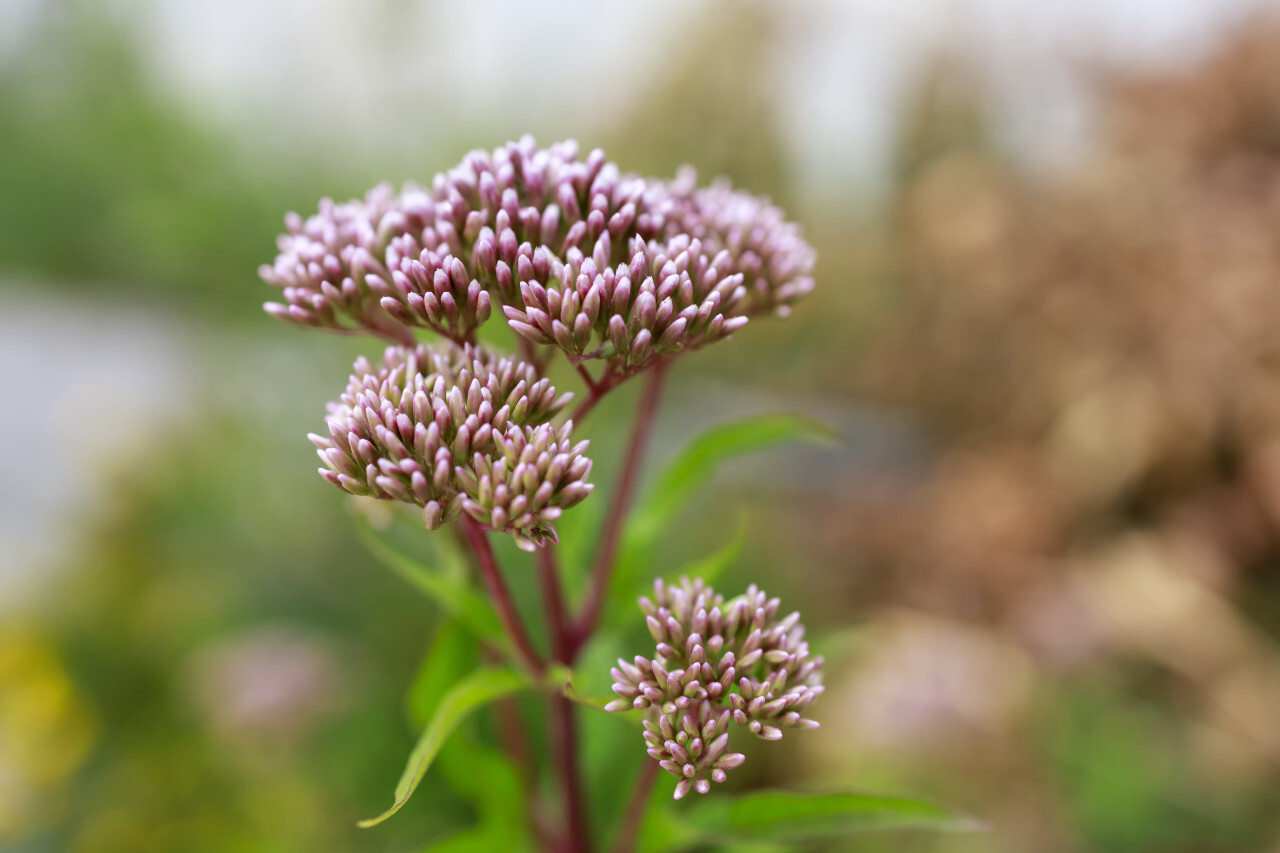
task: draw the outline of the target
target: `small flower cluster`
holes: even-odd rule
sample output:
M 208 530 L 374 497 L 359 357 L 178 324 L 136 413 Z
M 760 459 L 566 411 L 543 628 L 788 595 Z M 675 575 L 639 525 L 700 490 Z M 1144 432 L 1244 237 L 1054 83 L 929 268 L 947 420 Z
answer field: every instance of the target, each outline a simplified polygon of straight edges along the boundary
M 473 347 L 444 346 L 390 347 L 377 368 L 361 357 L 340 401 L 329 406 L 327 436 L 309 435 L 326 467 L 319 470 L 327 481 L 352 494 L 422 505 L 425 525 L 432 530 L 464 513 L 494 529 L 513 534 L 521 547 L 530 548 L 556 536 L 553 523 L 563 510 L 583 500 L 593 488 L 586 480 L 592 464 L 584 454 L 588 442 L 570 445 L 571 420 L 558 429 L 547 421 L 565 407 L 572 395 L 556 396 L 556 391 L 532 366 Z
M 726 771 L 742 764 L 744 755 L 728 751 L 730 722 L 765 740 L 781 740 L 784 728 L 815 728 L 818 724 L 802 715 L 823 691 L 821 680 L 822 657 L 811 657 L 798 612 L 777 620 L 779 602 L 752 585 L 745 594 L 728 601 L 699 579 L 682 578 L 677 586 L 656 581 L 654 599 L 640 598 L 640 605 L 657 646 L 653 660 L 638 655 L 631 663 L 621 659 L 611 673 L 615 681 L 612 689 L 620 698 L 606 705 L 606 710 L 650 709 L 643 731 L 648 754 L 666 770 L 679 778 L 674 797 L 679 800 L 691 791 L 706 793 L 712 782 L 724 782 Z
M 410 217 L 404 210 L 404 198 L 384 182 L 369 192 L 364 199 L 338 204 L 327 198 L 320 202 L 318 213 L 305 220 L 295 212 L 285 217 L 287 233 L 277 239 L 279 254 L 272 265 L 259 267 L 259 275 L 266 283 L 281 289 L 286 303 L 267 302 L 263 307 L 270 315 L 305 327 L 368 331 L 405 342 L 413 339 L 410 332 L 381 308 L 379 297 L 368 287 L 368 275 L 390 276 L 384 263 L 385 249 L 392 236 L 411 227 Z
M 720 276 L 729 259 L 727 251 L 709 260 L 699 241 L 682 238 L 665 245 L 634 240 L 631 262 L 608 267 L 610 252 L 606 249 L 587 259 L 573 251 L 567 264 L 552 263 L 547 287 L 535 281 L 520 283 L 523 307 L 505 306 L 504 311 L 512 329 L 535 344 L 555 344 L 574 358 L 608 358 L 616 368 L 633 373 L 664 353 L 695 349 L 722 338 L 746 324 L 748 317 L 730 313 L 746 294 L 742 274 Z

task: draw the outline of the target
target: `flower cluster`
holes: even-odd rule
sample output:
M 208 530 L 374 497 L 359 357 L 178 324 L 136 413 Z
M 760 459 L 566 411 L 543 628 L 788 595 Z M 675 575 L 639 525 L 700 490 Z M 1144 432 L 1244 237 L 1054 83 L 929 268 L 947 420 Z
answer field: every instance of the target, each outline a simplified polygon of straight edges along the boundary
M 609 386 L 660 359 L 722 340 L 763 311 L 781 313 L 812 288 L 813 252 L 776 206 L 719 184 L 700 190 L 690 169 L 671 182 L 624 174 L 597 149 L 583 156 L 572 140 L 541 148 L 528 136 L 492 151 L 475 151 L 424 187 L 379 185 L 362 199 L 339 204 L 325 198 L 314 216 L 288 215 L 275 262 L 260 269 L 261 278 L 281 291 L 283 301 L 265 304 L 269 314 L 306 327 L 370 332 L 395 343 L 379 368 L 360 361 L 345 394 L 328 413 L 329 436 L 311 436 L 325 465 L 321 475 L 347 492 L 420 505 L 429 529 L 465 514 L 493 529 L 512 533 L 524 548 L 555 538 L 555 517 L 590 492 L 585 444 L 572 444 L 570 422 L 554 428 L 548 421 L 565 405 L 539 372 L 556 349 L 574 364 L 601 359 Z M 475 347 L 478 331 L 497 311 L 520 339 L 527 362 L 506 361 Z M 417 344 L 416 329 L 433 331 L 449 345 L 434 349 Z
M 785 213 L 767 199 L 734 190 L 726 180 L 718 180 L 706 188 L 697 188 L 695 171 L 687 166 L 667 188 L 672 200 L 664 219 L 665 239 L 685 237 L 700 239 L 709 252 L 715 253 L 720 274 L 742 274 L 746 288 L 746 298 L 739 310 L 744 315 L 769 312 L 785 317 L 794 303 L 814 289 L 813 271 L 817 255 L 800 233 L 798 226 L 786 220 Z
M 782 311 L 811 290 L 814 254 L 797 229 L 769 201 L 729 189 L 724 183 L 699 190 L 689 169 L 672 182 L 623 174 L 598 148 L 581 158 L 576 142 L 560 142 L 542 150 L 527 136 L 491 152 L 473 151 L 456 167 L 435 177 L 429 189 L 410 184 L 398 193 L 382 184 L 363 199 L 338 205 L 326 199 L 308 220 L 291 213 L 274 264 L 259 271 L 266 282 L 281 289 L 285 302 L 266 304 L 270 314 L 309 327 L 368 330 L 404 344 L 413 341 L 411 327 L 428 329 L 458 343 L 474 342 L 477 330 L 499 306 L 512 329 L 535 344 L 560 347 L 573 359 L 605 359 L 614 371 L 634 372 L 662 353 L 696 348 L 728 336 L 759 311 Z
M 635 240 L 630 262 L 608 267 L 608 249 L 588 258 L 571 251 L 569 263 L 550 263 L 549 285 L 521 281 L 522 307 L 507 306 L 503 309 L 513 330 L 535 344 L 555 344 L 574 358 L 608 358 L 615 367 L 630 373 L 638 370 L 663 353 L 695 349 L 726 336 L 746 323 L 747 317 L 730 313 L 745 295 L 742 274 L 719 275 L 728 260 L 727 253 L 708 260 L 699 241 L 682 238 L 663 246 Z
M 631 663 L 621 659 L 611 673 L 615 681 L 612 689 L 620 698 L 607 705 L 606 710 L 650 709 L 643 731 L 648 754 L 666 770 L 679 778 L 674 797 L 678 800 L 690 792 L 707 793 L 711 782 L 724 782 L 726 771 L 742 764 L 743 754 L 728 751 L 731 723 L 765 740 L 781 740 L 784 728 L 815 728 L 818 724 L 802 715 L 824 689 L 821 683 L 822 657 L 811 657 L 798 612 L 777 620 L 779 602 L 752 585 L 744 594 L 728 601 L 699 579 L 682 578 L 677 586 L 656 581 L 654 599 L 640 598 L 640 605 L 657 646 L 653 659 L 637 656 Z
M 580 502 L 593 488 L 586 481 L 592 464 L 584 454 L 587 442 L 570 445 L 571 420 L 558 429 L 547 421 L 565 407 L 572 395 L 557 397 L 555 389 L 530 364 L 496 356 L 477 347 L 440 346 L 390 347 L 378 368 L 360 358 L 339 403 L 329 404 L 328 436 L 309 435 L 326 467 L 319 472 L 328 481 L 352 494 L 422 505 L 425 525 L 432 530 L 466 512 L 472 518 L 515 536 L 519 544 L 529 548 L 555 537 L 553 523 L 563 509 Z
M 410 216 L 404 212 L 404 195 L 397 195 L 389 184 L 381 184 L 369 192 L 364 199 L 338 204 L 327 198 L 320 202 L 318 213 L 304 220 L 295 212 L 285 216 L 287 233 L 277 239 L 279 254 L 272 265 L 259 267 L 260 278 L 281 290 L 286 303 L 267 302 L 263 307 L 271 315 L 306 327 L 368 331 L 405 342 L 412 340 L 411 332 L 381 309 L 378 295 L 369 290 L 368 275 L 389 276 L 384 263 L 385 249 L 392 236 L 410 227 Z

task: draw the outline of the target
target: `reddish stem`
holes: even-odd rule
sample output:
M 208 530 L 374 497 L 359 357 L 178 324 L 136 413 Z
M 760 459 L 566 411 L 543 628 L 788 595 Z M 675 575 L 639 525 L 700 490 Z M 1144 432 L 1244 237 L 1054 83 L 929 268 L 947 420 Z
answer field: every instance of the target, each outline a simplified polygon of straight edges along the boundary
M 580 424 L 606 394 L 615 388 L 625 380 L 629 374 L 615 372 L 612 368 L 606 371 L 598 381 L 591 378 L 585 367 L 579 363 L 574 366 L 583 377 L 588 389 L 588 393 L 586 397 L 572 412 L 569 419 L 576 424 Z
M 568 618 L 561 586 L 558 567 L 553 545 L 548 545 L 535 551 L 535 559 L 542 591 L 551 641 L 552 656 L 558 661 L 569 664 L 568 656 L 572 627 Z
M 464 514 L 460 520 L 477 559 L 481 575 L 499 616 L 523 664 L 535 675 L 541 675 L 545 668 L 530 640 L 502 576 L 484 527 L 473 519 Z
M 623 526 L 637 483 L 639 472 L 657 410 L 666 374 L 666 364 L 659 360 L 650 370 L 636 411 L 636 418 L 621 472 L 607 511 L 605 526 L 594 561 L 586 599 L 581 616 L 574 629 L 570 649 L 571 660 L 595 630 L 615 564 Z
M 585 366 L 579 361 L 574 361 L 573 366 L 585 383 L 590 394 L 597 395 L 599 386 L 597 382 L 591 375 Z
M 412 331 L 406 326 L 396 320 L 379 307 L 370 316 L 370 321 L 366 324 L 369 331 L 395 344 L 401 345 L 411 349 L 416 345 L 417 341 Z
M 591 844 L 587 824 L 585 801 L 578 768 L 579 760 L 575 721 L 575 709 L 573 703 L 566 697 L 558 695 L 551 698 L 550 730 L 552 754 L 563 788 L 569 835 L 568 846 L 569 853 L 591 853 Z
M 616 841 L 612 849 L 614 853 L 632 853 L 637 841 L 646 806 L 659 770 L 658 762 L 651 760 L 645 760 L 626 808 Z
M 590 839 L 587 829 L 585 801 L 581 783 L 573 706 L 564 696 L 556 696 L 551 698 L 550 737 L 553 757 L 564 795 L 569 836 L 567 850 L 571 853 L 586 853 L 590 848 Z M 554 658 L 566 665 L 570 664 L 572 626 L 567 616 L 554 547 L 549 545 L 536 551 L 535 558 L 542 590 Z

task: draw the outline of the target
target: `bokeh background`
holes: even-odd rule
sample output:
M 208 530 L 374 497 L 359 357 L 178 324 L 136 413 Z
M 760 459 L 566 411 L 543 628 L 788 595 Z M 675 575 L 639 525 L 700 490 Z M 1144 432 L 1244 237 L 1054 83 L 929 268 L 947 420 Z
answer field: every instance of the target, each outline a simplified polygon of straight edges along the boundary
M 685 162 L 782 203 L 819 250 L 818 291 L 784 323 L 763 323 L 679 365 L 658 427 L 655 467 L 705 426 L 750 412 L 797 411 L 827 420 L 846 437 L 840 450 L 781 449 L 728 466 L 663 544 L 655 570 L 665 572 L 724 543 L 746 517 L 747 546 L 723 586 L 757 581 L 802 610 L 830 663 L 820 731 L 750 757 L 746 783 L 904 792 L 941 800 L 988 821 L 988 834 L 867 837 L 856 850 L 952 853 L 1278 853 L 1280 837 L 1280 335 L 1280 8 L 1259 0 L 799 0 L 793 3 L 652 0 L 646 4 L 294 0 L 3 0 L 0 4 L 0 609 L 0 849 L 18 851 L 407 851 L 467 824 L 469 806 L 434 774 L 395 821 L 363 834 L 352 823 L 382 809 L 412 741 L 403 701 L 437 616 L 357 544 L 343 499 L 317 477 L 307 440 L 365 342 L 302 332 L 268 320 L 256 266 L 271 259 L 283 212 L 360 194 L 378 180 L 426 180 L 473 149 L 528 133 L 602 147 L 626 169 L 665 176 Z M 607 484 L 622 414 L 602 412 L 593 427 Z

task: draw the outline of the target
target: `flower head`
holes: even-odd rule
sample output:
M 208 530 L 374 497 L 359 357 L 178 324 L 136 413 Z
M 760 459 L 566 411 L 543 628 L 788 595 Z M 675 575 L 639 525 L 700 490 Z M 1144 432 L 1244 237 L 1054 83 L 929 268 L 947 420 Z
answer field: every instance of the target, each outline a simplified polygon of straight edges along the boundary
M 379 368 L 359 361 L 344 396 L 329 409 L 329 436 L 311 436 L 325 465 L 323 477 L 350 493 L 418 504 L 432 530 L 464 511 L 528 547 L 556 538 L 553 519 L 590 492 L 585 445 L 570 442 L 569 423 L 554 429 L 545 422 L 565 404 L 532 364 L 499 359 L 475 346 L 478 331 L 498 308 L 536 365 L 547 365 L 548 349 L 560 349 L 576 366 L 591 358 L 606 361 L 605 378 L 613 382 L 643 370 L 665 355 L 700 348 L 729 336 L 761 311 L 781 313 L 812 288 L 813 252 L 777 207 L 723 185 L 698 190 L 691 169 L 674 181 L 650 180 L 621 172 L 598 148 L 583 156 L 572 140 L 541 148 L 528 136 L 491 151 L 473 151 L 425 187 L 407 183 L 399 192 L 383 183 L 362 198 L 339 204 L 325 198 L 311 217 L 289 214 L 274 263 L 259 270 L 265 282 L 280 289 L 284 301 L 265 305 L 270 314 L 306 327 L 371 332 L 396 342 Z M 415 329 L 431 330 L 448 343 L 436 348 L 418 345 Z
M 720 179 L 707 188 L 697 188 L 695 172 L 686 166 L 677 179 L 668 185 L 669 202 L 663 209 L 664 239 L 671 240 L 683 235 L 701 240 L 709 253 L 727 253 L 727 263 L 717 266 L 721 274 L 743 274 L 746 296 L 738 310 L 745 314 L 772 312 L 785 317 L 794 303 L 814 289 L 813 270 L 817 254 L 801 235 L 798 226 L 787 220 L 783 211 L 768 199 L 733 189 L 728 180 Z
M 666 244 L 633 241 L 629 261 L 612 266 L 611 238 L 606 234 L 601 236 L 591 257 L 571 248 L 565 264 L 547 257 L 542 283 L 532 276 L 519 282 L 522 305 L 503 307 L 511 329 L 536 344 L 554 344 L 576 359 L 606 358 L 619 371 L 634 372 L 664 353 L 695 349 L 727 336 L 747 322 L 746 316 L 733 316 L 732 309 L 746 295 L 741 274 L 720 275 L 730 259 L 725 251 L 710 259 L 697 239 L 677 238 Z M 529 270 L 536 275 L 538 267 L 530 265 Z
M 744 594 L 727 601 L 699 579 L 682 578 L 674 587 L 657 580 L 653 599 L 639 599 L 649 630 L 657 645 L 653 659 L 637 656 L 630 662 L 621 659 L 611 673 L 615 681 L 612 689 L 620 698 L 608 704 L 607 710 L 649 709 L 650 715 L 644 724 L 647 753 L 665 769 L 680 779 L 675 791 L 676 800 L 693 791 L 706 794 L 712 781 L 724 782 L 726 771 L 743 763 L 743 754 L 728 751 L 731 723 L 763 739 L 780 740 L 785 728 L 815 728 L 818 724 L 802 715 L 822 692 L 822 657 L 811 657 L 798 612 L 778 620 L 779 602 L 752 585 Z
M 380 184 L 361 199 L 338 204 L 327 198 L 321 201 L 318 212 L 305 220 L 295 212 L 285 216 L 287 233 L 277 238 L 279 253 L 272 265 L 259 267 L 260 278 L 281 290 L 285 303 L 269 302 L 263 307 L 272 316 L 307 327 L 333 329 L 359 329 L 406 341 L 412 336 L 380 307 L 379 296 L 368 287 L 368 275 L 388 275 L 385 264 L 385 250 L 392 237 L 407 230 L 416 220 L 414 213 L 405 210 L 403 194 L 396 194 L 389 184 Z
M 571 395 L 556 396 L 556 390 L 529 365 L 474 347 L 442 346 L 389 347 L 377 368 L 361 358 L 340 401 L 329 406 L 327 436 L 309 435 L 326 467 L 319 470 L 325 479 L 349 493 L 421 505 L 426 526 L 433 530 L 464 511 L 525 542 L 555 537 L 551 524 L 563 509 L 580 501 L 592 489 L 585 481 L 591 465 L 584 455 L 586 442 L 568 447 L 569 423 L 557 431 L 547 422 L 571 400 Z M 517 464 L 534 449 L 531 468 Z M 546 452 L 553 464 L 542 464 Z
M 690 168 L 670 182 L 622 173 L 598 148 L 581 157 L 577 144 L 567 140 L 542 149 L 528 136 L 493 151 L 471 151 L 458 166 L 435 176 L 428 189 L 409 183 L 398 193 L 385 184 L 344 205 L 325 199 L 313 217 L 288 216 L 275 262 L 259 270 L 266 282 L 281 289 L 285 301 L 265 305 L 272 315 L 307 327 L 367 330 L 406 344 L 414 339 L 410 327 L 426 328 L 460 344 L 475 341 L 475 331 L 500 307 L 513 330 L 537 344 L 562 348 L 572 359 L 607 358 L 614 369 L 632 373 L 661 353 L 693 349 L 727 336 L 751 315 L 768 311 L 781 314 L 812 289 L 813 251 L 777 206 L 719 183 L 700 189 Z
M 525 430 L 511 429 L 504 434 L 494 433 L 495 452 L 490 454 L 475 453 L 470 466 L 457 468 L 457 479 L 462 487 L 462 507 L 468 515 L 498 531 L 512 533 L 518 546 L 528 551 L 559 539 L 552 524 L 564 509 L 579 503 L 595 488 L 586 479 L 592 467 L 591 460 L 584 455 L 588 442 L 571 443 L 572 421 L 557 429 L 546 423 Z

